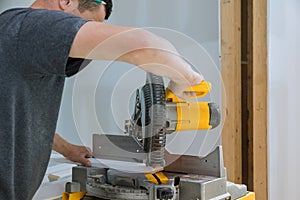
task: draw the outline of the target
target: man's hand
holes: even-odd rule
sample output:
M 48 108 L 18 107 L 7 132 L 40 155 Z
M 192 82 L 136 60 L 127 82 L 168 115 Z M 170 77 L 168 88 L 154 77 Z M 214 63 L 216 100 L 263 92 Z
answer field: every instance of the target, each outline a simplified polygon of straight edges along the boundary
M 76 162 L 78 162 L 85 166 L 91 166 L 91 162 L 87 159 L 93 156 L 92 155 L 90 148 L 83 146 L 74 145 L 69 143 L 68 148 L 68 152 L 67 150 L 66 154 L 63 154 L 65 157 L 71 161 Z
M 170 81 L 168 87 L 173 93 L 174 94 L 178 97 L 182 98 L 183 99 L 187 99 L 190 97 L 195 96 L 195 92 L 185 92 L 185 90 L 187 87 L 196 85 L 200 84 L 204 80 L 203 76 L 195 72 L 193 72 L 193 74 L 192 78 L 188 81 L 183 82 L 179 83 L 173 82 L 175 81 Z
M 78 162 L 85 166 L 91 166 L 91 164 L 88 158 L 92 157 L 92 153 L 90 148 L 84 146 L 80 146 L 72 144 L 66 141 L 61 137 L 57 134 L 55 134 L 54 141 L 52 149 L 63 155 L 65 157 L 71 161 L 76 162 Z

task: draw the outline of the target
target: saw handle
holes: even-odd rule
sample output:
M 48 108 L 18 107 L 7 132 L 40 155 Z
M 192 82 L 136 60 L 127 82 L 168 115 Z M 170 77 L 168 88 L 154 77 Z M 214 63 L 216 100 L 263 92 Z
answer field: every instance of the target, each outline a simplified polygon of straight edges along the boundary
M 206 96 L 211 90 L 211 83 L 206 81 L 203 81 L 199 84 L 194 86 L 190 86 L 185 89 L 185 92 L 195 92 L 196 95 L 191 97 L 192 98 L 200 98 Z M 180 102 L 185 101 L 183 102 L 187 101 L 178 97 L 168 88 L 166 90 L 166 100 L 170 102 Z
M 200 84 L 193 86 L 187 87 L 185 91 L 186 92 L 194 92 L 197 94 L 191 98 L 200 98 L 206 96 L 211 90 L 211 83 L 206 81 L 202 81 Z

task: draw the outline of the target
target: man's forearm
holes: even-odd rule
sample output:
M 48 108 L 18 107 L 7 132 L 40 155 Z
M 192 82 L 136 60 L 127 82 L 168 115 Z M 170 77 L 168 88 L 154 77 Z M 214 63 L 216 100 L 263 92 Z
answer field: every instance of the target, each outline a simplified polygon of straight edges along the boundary
M 69 151 L 69 143 L 60 136 L 61 135 L 55 134 L 52 148 L 53 150 L 63 155 L 64 156 L 68 155 Z

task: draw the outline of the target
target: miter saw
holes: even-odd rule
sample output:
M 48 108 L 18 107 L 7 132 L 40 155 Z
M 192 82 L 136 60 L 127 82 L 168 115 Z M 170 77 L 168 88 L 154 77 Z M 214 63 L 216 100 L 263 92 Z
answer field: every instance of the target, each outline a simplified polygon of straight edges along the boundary
M 66 195 L 70 197 L 80 191 L 88 199 L 98 198 L 103 199 L 126 200 L 205 200 L 212 199 L 216 200 L 245 198 L 250 199 L 246 186 L 227 183 L 226 171 L 223 165 L 222 149 L 220 145 L 212 152 L 204 158 L 195 156 L 171 154 L 165 150 L 166 142 L 166 134 L 190 130 L 208 130 L 217 127 L 220 123 L 220 112 L 218 107 L 215 103 L 209 102 L 188 101 L 177 97 L 169 89 L 165 89 L 162 77 L 148 73 L 145 85 L 136 91 L 135 106 L 131 119 L 125 121 L 125 135 L 115 135 L 97 134 L 93 135 L 93 155 L 98 162 L 93 162 L 92 167 L 77 166 L 73 168 L 72 177 L 72 183 L 68 183 L 66 187 Z M 205 81 L 196 86 L 190 87 L 185 90 L 194 93 L 197 98 L 203 97 L 211 91 L 211 84 Z

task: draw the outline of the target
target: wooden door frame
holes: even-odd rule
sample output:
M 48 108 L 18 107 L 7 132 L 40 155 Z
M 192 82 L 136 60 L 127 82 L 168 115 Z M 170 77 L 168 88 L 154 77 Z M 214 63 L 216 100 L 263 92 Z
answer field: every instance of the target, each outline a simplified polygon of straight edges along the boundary
M 243 183 L 248 185 L 248 189 L 255 191 L 258 200 L 268 200 L 268 159 L 267 154 L 268 150 L 267 143 L 267 84 L 268 80 L 267 71 L 267 0 L 220 0 L 221 6 L 221 41 L 222 63 L 222 75 L 225 88 L 225 94 L 223 97 L 223 108 L 225 116 L 225 120 L 222 135 L 224 158 L 228 180 L 237 183 Z

